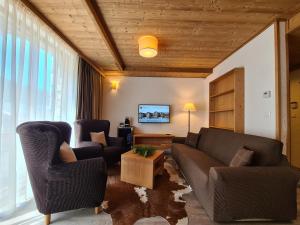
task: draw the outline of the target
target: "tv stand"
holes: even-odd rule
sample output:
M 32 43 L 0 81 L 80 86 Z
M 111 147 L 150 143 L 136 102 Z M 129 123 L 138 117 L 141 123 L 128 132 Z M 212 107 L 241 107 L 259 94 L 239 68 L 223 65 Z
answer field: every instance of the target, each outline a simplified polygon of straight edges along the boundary
M 134 145 L 148 145 L 164 150 L 171 148 L 172 142 L 173 137 L 174 139 L 174 135 L 170 134 L 145 133 L 136 133 L 133 135 L 133 139 Z

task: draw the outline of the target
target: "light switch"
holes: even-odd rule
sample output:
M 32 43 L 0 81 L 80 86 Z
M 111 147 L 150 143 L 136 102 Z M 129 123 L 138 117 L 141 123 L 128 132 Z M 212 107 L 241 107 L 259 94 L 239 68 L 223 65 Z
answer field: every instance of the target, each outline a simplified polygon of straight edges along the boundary
M 271 91 L 265 91 L 263 94 L 263 98 L 271 98 Z

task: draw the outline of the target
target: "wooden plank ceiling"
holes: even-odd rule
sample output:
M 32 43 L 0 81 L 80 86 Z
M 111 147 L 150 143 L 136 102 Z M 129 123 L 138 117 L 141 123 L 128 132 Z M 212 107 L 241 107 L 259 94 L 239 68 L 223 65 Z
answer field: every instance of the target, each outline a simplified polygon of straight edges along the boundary
M 147 76 L 200 77 L 205 77 L 211 73 L 212 68 L 258 33 L 276 18 L 289 18 L 300 10 L 300 0 L 171 0 L 33 0 L 21 0 L 25 2 L 29 2 L 68 39 L 97 67 L 106 75 Z M 142 58 L 138 53 L 138 37 L 148 34 L 156 36 L 159 41 L 158 55 L 151 59 Z

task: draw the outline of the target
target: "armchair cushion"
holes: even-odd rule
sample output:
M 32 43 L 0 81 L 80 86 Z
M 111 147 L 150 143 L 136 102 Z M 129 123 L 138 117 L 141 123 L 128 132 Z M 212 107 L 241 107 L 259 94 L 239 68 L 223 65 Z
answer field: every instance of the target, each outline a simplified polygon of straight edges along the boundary
M 125 148 L 121 148 L 118 146 L 106 146 L 108 147 L 104 147 L 103 154 L 103 156 L 106 161 L 108 165 L 111 165 L 121 160 L 121 154 L 125 152 Z
M 89 146 L 78 148 L 73 148 L 73 150 L 78 160 L 81 160 L 95 158 L 103 156 L 103 148 L 98 144 L 93 146 Z
M 77 161 L 77 159 L 71 147 L 65 142 L 64 141 L 60 147 L 60 149 L 59 154 L 62 161 L 66 163 L 75 162 Z
M 107 146 L 106 137 L 105 139 L 105 134 L 102 130 L 101 132 L 90 132 L 91 137 L 91 141 L 94 142 L 101 144 L 105 146 Z
M 108 141 L 109 141 L 108 145 L 111 146 L 115 146 L 124 147 L 124 138 L 120 137 L 109 137 Z
M 108 146 L 104 147 L 104 146 L 98 143 L 92 142 L 80 142 L 79 146 L 82 146 L 79 148 L 73 148 L 75 154 L 78 160 L 79 159 L 80 160 L 88 158 L 100 157 L 104 157 L 105 160 L 108 165 L 111 165 L 121 160 L 121 154 L 125 152 L 127 148 L 120 146 Z M 116 140 L 121 140 L 117 138 Z
M 81 141 L 83 142 L 79 142 L 76 147 L 78 148 L 91 147 L 96 147 L 94 146 L 98 147 L 101 147 L 101 144 L 95 142 L 89 141 Z

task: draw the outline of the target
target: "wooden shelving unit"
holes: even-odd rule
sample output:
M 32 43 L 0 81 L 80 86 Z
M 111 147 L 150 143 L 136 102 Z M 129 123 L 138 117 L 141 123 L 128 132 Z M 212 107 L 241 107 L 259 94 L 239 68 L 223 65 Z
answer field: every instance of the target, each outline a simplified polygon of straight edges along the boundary
M 225 129 L 237 132 L 244 132 L 244 68 L 235 68 L 210 83 L 209 88 L 209 127 L 216 128 Z
M 226 91 L 210 96 L 212 98 L 220 96 L 234 92 L 234 89 L 231 89 Z

